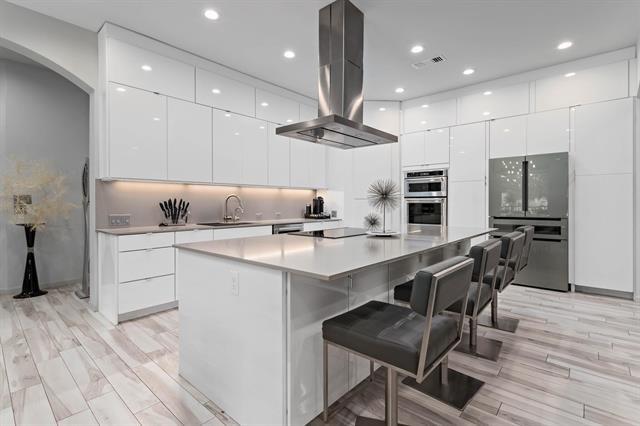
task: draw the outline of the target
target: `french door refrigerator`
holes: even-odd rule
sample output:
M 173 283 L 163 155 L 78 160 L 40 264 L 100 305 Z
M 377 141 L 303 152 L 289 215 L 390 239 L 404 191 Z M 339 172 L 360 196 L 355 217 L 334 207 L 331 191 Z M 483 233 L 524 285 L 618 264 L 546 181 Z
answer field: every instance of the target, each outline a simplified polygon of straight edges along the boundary
M 569 289 L 568 274 L 568 153 L 555 153 L 549 154 L 491 159 L 489 165 L 489 204 L 490 226 L 499 229 L 492 234 L 496 237 L 512 231 L 522 225 L 533 225 L 535 230 L 527 266 L 516 275 L 514 283 L 535 287 L 565 291 Z

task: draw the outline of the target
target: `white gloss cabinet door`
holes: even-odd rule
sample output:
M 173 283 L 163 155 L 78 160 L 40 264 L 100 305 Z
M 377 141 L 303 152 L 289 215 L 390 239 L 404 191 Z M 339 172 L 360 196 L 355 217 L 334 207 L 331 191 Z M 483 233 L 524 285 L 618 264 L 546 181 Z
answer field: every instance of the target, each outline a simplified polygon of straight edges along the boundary
M 202 104 L 211 106 L 216 108 L 249 116 L 255 116 L 255 88 L 251 86 L 229 78 L 201 69 L 196 69 L 196 102 Z
M 318 117 L 318 107 L 316 106 L 312 106 L 305 104 L 300 104 L 299 107 L 299 120 L 301 121 L 305 121 L 314 119 Z
M 175 181 L 198 182 L 212 182 L 212 108 L 180 100 L 168 98 L 168 179 Z
M 417 99 L 408 103 L 403 109 L 403 132 L 408 133 L 418 131 L 451 126 L 456 124 L 457 110 L 456 98 L 432 103 L 430 103 L 425 100 Z
M 400 139 L 401 161 L 403 167 L 417 166 L 425 164 L 426 152 L 426 147 L 425 140 L 427 132 L 416 132 L 402 135 Z
M 527 155 L 534 155 L 569 151 L 570 135 L 570 109 L 561 109 L 531 114 L 527 116 Z
M 268 127 L 268 123 L 249 117 L 242 117 L 240 121 L 242 125 L 240 131 L 241 135 L 240 138 L 242 145 L 242 179 L 239 183 L 255 185 L 268 185 Z
M 359 148 L 353 150 L 353 192 L 354 198 L 366 198 L 368 188 L 374 181 L 382 178 L 387 179 L 391 178 L 391 161 L 392 155 L 391 146 L 389 144 Z
M 300 111 L 299 103 L 293 100 L 268 92 L 256 88 L 256 104 L 255 102 L 256 117 L 260 119 L 279 124 L 290 124 L 299 121 Z
M 443 129 L 437 129 L 426 132 L 425 143 L 425 164 L 438 164 L 449 163 L 450 147 L 450 131 L 448 127 Z
M 158 93 L 194 102 L 194 66 L 186 64 L 150 51 L 133 46 L 112 38 L 107 39 L 107 80 Z
M 117 178 L 147 179 L 152 180 L 167 180 L 167 97 L 141 90 L 110 83 L 109 87 L 108 116 L 109 163 L 110 177 Z
M 326 177 L 326 167 L 327 147 L 321 144 L 311 143 L 312 147 L 311 151 L 312 153 L 310 173 L 311 171 L 310 180 L 310 184 L 312 188 L 327 188 Z
M 575 107 L 575 169 L 576 175 L 604 174 L 615 173 L 633 173 L 633 163 L 634 111 L 632 98 L 617 100 Z
M 490 154 L 490 158 L 499 158 L 521 156 L 525 156 L 527 152 L 527 116 L 518 116 L 492 121 L 490 123 L 490 138 L 489 142 Z
M 524 83 L 500 88 L 460 97 L 458 99 L 458 115 L 457 124 L 463 124 L 505 117 L 526 114 L 529 112 L 529 83 Z
M 290 139 L 285 137 L 276 135 L 275 132 L 276 125 L 269 123 L 268 145 L 268 185 L 275 186 L 286 187 L 290 185 Z
M 585 286 L 628 292 L 633 292 L 633 174 L 575 176 L 575 233 L 574 246 L 575 284 Z
M 485 186 L 484 181 L 471 181 L 467 182 L 450 182 L 448 189 L 448 225 L 454 227 L 486 227 L 488 220 L 485 207 Z
M 295 188 L 311 188 L 311 165 L 313 152 L 313 143 L 295 139 L 290 139 L 290 174 L 291 186 Z
M 450 158 L 449 181 L 465 181 L 480 180 L 484 181 L 486 168 L 485 139 L 485 123 L 475 123 L 451 128 Z
M 400 131 L 400 109 L 399 102 L 389 101 L 365 101 L 363 104 L 363 124 L 367 125 L 394 135 L 399 135 Z
M 242 140 L 245 122 L 246 117 L 239 115 L 218 110 L 213 110 L 213 181 L 216 183 L 233 183 L 237 184 L 242 182 L 243 150 Z

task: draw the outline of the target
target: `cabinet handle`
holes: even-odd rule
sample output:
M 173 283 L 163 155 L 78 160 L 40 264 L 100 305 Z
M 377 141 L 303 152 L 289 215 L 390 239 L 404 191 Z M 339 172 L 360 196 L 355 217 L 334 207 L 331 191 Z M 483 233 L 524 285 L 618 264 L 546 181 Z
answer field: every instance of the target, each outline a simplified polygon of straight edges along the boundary
M 150 236 L 154 234 L 151 232 L 149 232 L 144 235 Z
M 150 252 L 154 249 L 150 248 L 145 249 L 146 252 Z

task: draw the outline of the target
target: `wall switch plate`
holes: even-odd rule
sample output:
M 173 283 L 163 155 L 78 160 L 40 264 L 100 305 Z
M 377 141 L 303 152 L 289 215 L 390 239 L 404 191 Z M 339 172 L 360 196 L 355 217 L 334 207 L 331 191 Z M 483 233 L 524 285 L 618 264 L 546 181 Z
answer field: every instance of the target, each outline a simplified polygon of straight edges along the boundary
M 130 226 L 131 216 L 130 214 L 111 214 L 108 216 L 109 220 L 109 225 L 112 227 L 126 227 Z
M 239 296 L 239 273 L 236 271 L 230 271 L 231 279 L 231 291 L 232 295 L 237 296 Z
M 276 218 L 279 219 L 281 216 L 281 212 L 277 211 L 275 212 L 274 213 Z
M 337 210 L 331 210 L 331 218 L 337 218 L 338 212 L 337 214 Z
M 258 212 L 255 214 L 256 220 L 261 220 L 263 216 L 263 213 L 262 212 Z

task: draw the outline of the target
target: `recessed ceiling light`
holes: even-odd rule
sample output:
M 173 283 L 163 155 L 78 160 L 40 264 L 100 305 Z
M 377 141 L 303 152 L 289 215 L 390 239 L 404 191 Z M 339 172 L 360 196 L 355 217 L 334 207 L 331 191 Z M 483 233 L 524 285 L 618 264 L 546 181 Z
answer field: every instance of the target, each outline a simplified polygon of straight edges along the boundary
M 510 129 L 508 128 L 506 128 L 503 130 L 506 134 L 506 132 L 510 132 Z
M 231 117 L 231 114 L 229 113 L 225 113 L 225 117 Z
M 241 134 L 239 132 L 235 132 L 234 134 L 235 136 L 239 136 Z
M 487 96 L 492 94 L 492 91 L 487 91 L 483 92 L 483 95 Z
M 146 64 L 145 64 L 141 66 L 141 69 L 145 71 L 151 71 L 152 69 L 152 67 Z
M 121 92 L 126 92 L 126 89 L 122 87 L 118 87 L 117 86 L 116 91 Z
M 567 73 L 563 76 L 568 77 L 572 77 L 576 75 L 576 73 L 574 72 L 571 72 Z
M 418 54 L 416 53 L 421 53 L 424 49 L 422 45 L 414 45 L 411 49 L 411 53 Z
M 427 108 L 430 106 L 428 104 L 424 104 L 420 106 L 423 108 Z
M 483 111 L 483 116 L 487 116 L 491 114 L 490 113 L 489 111 L 485 111 L 484 113 Z
M 475 71 L 475 70 L 471 68 L 468 68 L 463 71 L 464 76 L 465 75 L 470 75 L 474 73 Z
M 421 124 L 424 125 L 427 123 L 424 119 L 422 122 L 421 120 Z
M 565 41 L 558 44 L 557 49 L 559 50 L 563 50 L 571 47 L 574 44 L 570 41 Z
M 383 112 L 387 110 L 386 109 L 385 107 L 381 107 L 380 106 L 379 111 Z
M 265 129 L 265 126 L 259 126 L 260 129 Z
M 263 107 L 267 107 L 270 105 L 266 102 L 262 102 L 260 105 Z
M 283 54 L 284 57 L 290 59 L 295 58 L 296 55 L 294 51 L 290 50 L 286 50 Z
M 153 117 L 153 121 L 160 121 L 160 118 L 158 117 Z
M 437 131 L 438 133 L 442 133 L 445 131 L 442 129 L 438 129 Z
M 219 94 L 221 93 L 220 89 L 214 88 L 213 90 L 212 88 L 212 93 L 215 94 Z
M 219 18 L 219 13 L 213 9 L 207 9 L 206 11 L 205 9 L 204 15 L 207 19 L 214 20 L 220 19 Z
M 288 123 L 290 123 L 294 120 L 290 119 L 287 119 L 286 122 Z
M 406 90 L 404 88 L 400 87 L 399 87 L 395 89 L 395 93 L 402 93 Z

